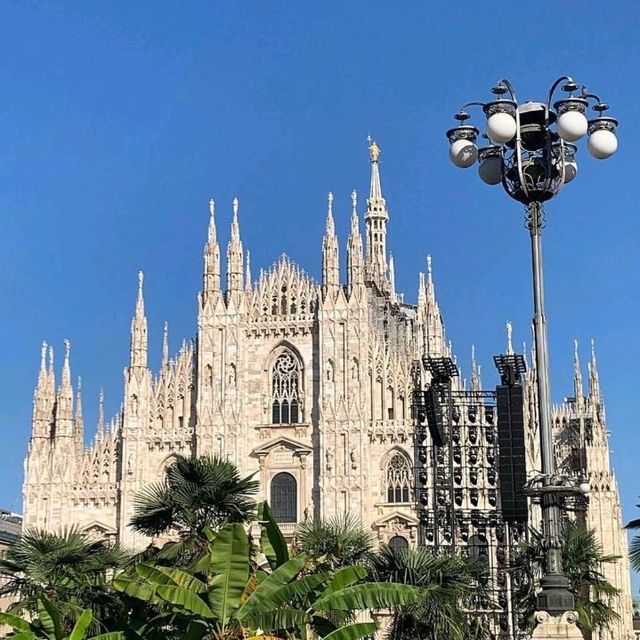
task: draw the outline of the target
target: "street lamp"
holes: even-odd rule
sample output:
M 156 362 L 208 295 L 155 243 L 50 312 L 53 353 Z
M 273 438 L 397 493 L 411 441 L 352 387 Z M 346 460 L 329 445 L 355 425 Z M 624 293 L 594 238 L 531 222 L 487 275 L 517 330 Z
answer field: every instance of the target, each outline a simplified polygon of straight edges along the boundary
M 546 103 L 534 102 L 518 103 L 513 87 L 508 80 L 502 78 L 492 90 L 495 98 L 487 103 L 473 102 L 465 104 L 455 116 L 458 125 L 447 131 L 451 160 L 458 168 L 467 168 L 478 162 L 480 179 L 488 185 L 501 184 L 508 195 L 526 206 L 526 225 L 530 232 L 533 276 L 535 346 L 537 375 L 537 396 L 540 436 L 542 471 L 539 492 L 541 501 L 544 536 L 547 550 L 545 571 L 538 600 L 538 608 L 555 616 L 574 609 L 574 601 L 569 582 L 562 570 L 560 531 L 561 517 L 560 500 L 563 493 L 556 482 L 550 402 L 546 321 L 544 307 L 541 232 L 545 222 L 543 203 L 558 195 L 564 185 L 570 183 L 577 175 L 576 142 L 585 135 L 589 135 L 588 150 L 593 157 L 605 160 L 617 150 L 616 119 L 605 115 L 608 105 L 582 87 L 578 95 L 579 86 L 569 76 L 563 76 L 551 85 Z M 481 107 L 486 116 L 486 146 L 476 147 L 479 129 L 467 123 L 470 117 L 466 110 L 472 106 Z M 588 120 L 585 114 L 590 103 L 597 116 Z M 552 104 L 553 96 L 559 88 L 566 95 Z

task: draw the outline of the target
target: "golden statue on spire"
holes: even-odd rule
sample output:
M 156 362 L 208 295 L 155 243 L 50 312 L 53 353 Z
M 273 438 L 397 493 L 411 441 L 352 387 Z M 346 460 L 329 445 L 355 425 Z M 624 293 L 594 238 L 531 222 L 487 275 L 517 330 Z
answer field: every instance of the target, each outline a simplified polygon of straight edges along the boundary
M 371 137 L 372 136 L 368 135 L 367 139 L 368 145 L 369 143 L 370 158 L 372 162 L 378 162 L 381 151 L 380 147 L 377 144 Z

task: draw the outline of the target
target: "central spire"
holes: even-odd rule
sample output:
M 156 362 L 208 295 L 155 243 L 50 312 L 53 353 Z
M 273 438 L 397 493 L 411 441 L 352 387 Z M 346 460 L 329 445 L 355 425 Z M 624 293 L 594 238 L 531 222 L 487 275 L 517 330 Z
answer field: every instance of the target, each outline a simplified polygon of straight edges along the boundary
M 377 143 L 369 135 L 367 139 L 370 157 L 371 171 L 370 193 L 367 201 L 367 210 L 365 217 L 367 238 L 366 247 L 366 268 L 367 280 L 376 284 L 380 292 L 388 292 L 390 287 L 387 275 L 386 237 L 388 214 L 383 196 L 379 171 L 379 161 L 381 150 Z

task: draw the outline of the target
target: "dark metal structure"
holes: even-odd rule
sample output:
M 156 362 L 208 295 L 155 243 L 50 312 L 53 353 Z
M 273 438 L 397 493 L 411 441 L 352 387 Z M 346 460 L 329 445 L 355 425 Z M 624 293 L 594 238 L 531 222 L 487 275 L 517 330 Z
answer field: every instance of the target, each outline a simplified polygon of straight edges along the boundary
M 475 603 L 475 614 L 490 620 L 500 636 L 514 638 L 520 635 L 518 623 L 512 602 L 513 586 L 508 564 L 512 547 L 526 535 L 528 514 L 523 478 L 504 471 L 503 459 L 508 461 L 512 452 L 505 444 L 501 455 L 500 433 L 521 433 L 524 457 L 524 436 L 522 380 L 525 359 L 520 355 L 504 355 L 495 357 L 501 376 L 501 384 L 495 390 L 461 389 L 452 382 L 459 374 L 451 358 L 423 358 L 422 369 L 430 374 L 430 383 L 423 387 L 417 374 L 421 363 L 414 364 L 413 412 L 415 428 L 415 490 L 416 508 L 420 521 L 419 544 L 440 551 L 468 553 L 471 557 L 487 559 L 492 577 L 493 596 Z M 499 398 L 508 389 L 510 411 L 502 412 Z M 504 486 L 514 500 L 514 504 L 503 504 Z M 522 459 L 520 468 L 524 473 L 525 465 Z

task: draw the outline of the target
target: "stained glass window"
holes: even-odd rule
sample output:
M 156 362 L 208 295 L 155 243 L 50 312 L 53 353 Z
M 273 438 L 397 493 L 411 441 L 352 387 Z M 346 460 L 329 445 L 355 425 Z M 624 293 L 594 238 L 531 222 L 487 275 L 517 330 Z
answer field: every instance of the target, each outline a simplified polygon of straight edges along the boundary
M 387 498 L 387 502 L 409 502 L 410 498 L 410 491 L 412 476 L 411 469 L 408 459 L 403 455 L 399 453 L 395 453 L 389 461 L 386 472 Z
M 285 349 L 277 358 L 272 369 L 272 424 L 294 424 L 300 421 L 299 401 L 300 397 L 300 365 L 298 360 L 291 351 Z

